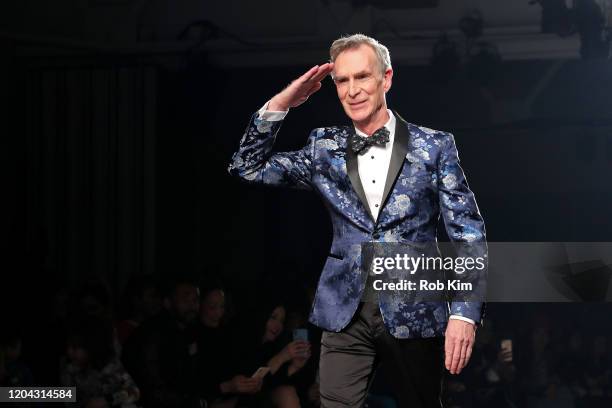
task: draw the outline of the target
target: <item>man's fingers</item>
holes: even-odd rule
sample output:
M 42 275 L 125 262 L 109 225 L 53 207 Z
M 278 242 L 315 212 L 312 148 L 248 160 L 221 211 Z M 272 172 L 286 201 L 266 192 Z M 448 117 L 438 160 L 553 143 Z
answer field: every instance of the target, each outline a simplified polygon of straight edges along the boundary
M 317 82 L 329 73 L 333 69 L 330 63 L 326 63 L 322 65 L 315 65 L 299 78 L 298 77 L 298 81 L 302 83 L 311 82 Z
M 308 96 L 309 96 L 321 89 L 322 85 L 320 82 L 316 82 L 308 91 Z
M 312 82 L 318 82 L 320 81 L 328 75 L 333 69 L 333 64 L 329 63 L 327 63 L 319 67 L 317 71 L 310 80 Z
M 326 63 L 322 65 L 317 65 L 313 67 L 299 78 L 296 82 L 300 84 L 314 83 L 320 81 L 333 70 L 333 64 L 329 63 Z
M 461 347 L 460 350 L 460 356 L 458 366 L 456 370 L 457 374 L 465 367 L 467 354 L 467 350 L 469 346 L 468 342 L 464 342 Z
M 466 368 L 465 367 L 468 363 L 470 359 L 472 354 L 473 346 L 472 344 L 469 344 L 466 350 L 466 352 L 464 362 L 462 366 L 462 368 Z
M 445 366 L 447 370 L 450 370 L 452 360 L 454 343 L 450 340 L 448 336 L 446 337 L 445 338 Z
M 461 350 L 463 347 L 460 340 L 454 343 L 450 372 L 454 375 L 457 371 L 457 367 L 458 368 L 461 355 Z
M 475 332 L 474 325 L 470 323 L 458 320 L 449 320 L 445 336 L 445 365 L 451 374 L 458 374 L 467 364 L 470 358 L 474 342 Z
M 305 73 L 300 77 L 298 78 L 298 82 L 304 83 L 310 80 L 317 72 L 319 68 L 319 65 L 316 65 L 311 68 Z

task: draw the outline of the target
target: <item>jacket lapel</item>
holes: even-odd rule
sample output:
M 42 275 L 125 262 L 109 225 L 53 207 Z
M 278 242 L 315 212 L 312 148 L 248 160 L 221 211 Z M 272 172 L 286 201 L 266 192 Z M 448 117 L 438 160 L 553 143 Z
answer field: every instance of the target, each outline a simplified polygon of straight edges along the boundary
M 347 139 L 346 150 L 346 162 L 348 175 L 354 190 L 358 196 L 371 220 L 375 221 L 373 216 L 370 210 L 366 195 L 362 185 L 358 170 L 358 163 L 357 154 L 350 148 L 350 144 L 348 141 L 352 136 L 354 132 L 354 127 L 349 133 L 349 139 Z
M 383 193 L 381 209 L 379 213 L 379 219 L 381 214 L 404 163 L 408 151 L 409 143 L 409 137 L 408 124 L 397 112 L 392 111 L 396 118 L 395 133 L 390 162 L 385 185 Z

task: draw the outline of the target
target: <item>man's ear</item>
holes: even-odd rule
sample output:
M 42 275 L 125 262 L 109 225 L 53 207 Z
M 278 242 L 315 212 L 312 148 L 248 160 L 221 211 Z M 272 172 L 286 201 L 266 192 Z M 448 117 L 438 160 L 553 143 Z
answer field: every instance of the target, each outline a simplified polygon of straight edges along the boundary
M 385 94 L 391 88 L 392 82 L 393 72 L 392 68 L 388 68 L 385 72 L 383 79 L 384 81 L 384 88 Z

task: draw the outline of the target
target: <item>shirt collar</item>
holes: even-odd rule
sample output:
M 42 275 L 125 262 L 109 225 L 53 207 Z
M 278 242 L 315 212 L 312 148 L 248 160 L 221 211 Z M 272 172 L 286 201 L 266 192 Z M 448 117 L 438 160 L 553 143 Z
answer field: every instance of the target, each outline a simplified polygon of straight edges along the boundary
M 387 109 L 387 111 L 389 115 L 389 120 L 385 123 L 384 127 L 390 132 L 390 139 L 391 143 L 393 141 L 394 133 L 395 129 L 396 119 L 394 115 L 391 110 Z M 363 137 L 368 137 L 368 135 L 361 131 L 356 127 L 354 127 L 356 134 Z

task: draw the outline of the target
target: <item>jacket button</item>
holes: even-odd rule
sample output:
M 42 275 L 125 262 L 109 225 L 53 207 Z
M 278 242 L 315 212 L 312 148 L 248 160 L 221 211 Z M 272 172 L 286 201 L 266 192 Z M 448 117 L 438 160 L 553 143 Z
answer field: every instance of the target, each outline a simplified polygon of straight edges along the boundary
M 374 239 L 378 239 L 380 238 L 380 234 L 378 233 L 374 233 L 373 236 Z

